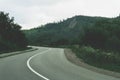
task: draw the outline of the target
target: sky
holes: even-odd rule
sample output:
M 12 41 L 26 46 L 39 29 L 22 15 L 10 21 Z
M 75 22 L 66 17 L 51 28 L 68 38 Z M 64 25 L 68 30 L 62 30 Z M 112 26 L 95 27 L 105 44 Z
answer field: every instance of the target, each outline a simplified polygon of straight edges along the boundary
M 21 25 L 22 27 L 22 29 L 29 29 L 34 27 L 38 27 L 38 26 L 46 24 L 46 23 L 57 22 L 61 20 L 66 19 L 72 17 L 76 15 L 81 15 L 94 16 L 111 17 L 115 17 L 119 15 L 120 13 L 120 0 L 0 0 L 0 11 L 3 11 L 10 14 L 10 16 L 15 18 L 15 22 Z

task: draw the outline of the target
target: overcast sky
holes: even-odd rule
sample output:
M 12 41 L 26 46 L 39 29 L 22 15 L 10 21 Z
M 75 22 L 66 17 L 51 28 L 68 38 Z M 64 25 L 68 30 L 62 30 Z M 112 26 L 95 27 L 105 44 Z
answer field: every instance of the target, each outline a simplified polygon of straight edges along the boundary
M 70 17 L 77 15 L 82 15 L 95 16 L 112 17 L 118 16 L 120 12 L 120 0 L 0 0 L 0 10 L 11 14 L 9 15 L 15 17 L 15 21 L 23 27 L 23 29 L 28 29 L 30 28 L 39 26 L 46 23 L 59 21 L 67 18 Z

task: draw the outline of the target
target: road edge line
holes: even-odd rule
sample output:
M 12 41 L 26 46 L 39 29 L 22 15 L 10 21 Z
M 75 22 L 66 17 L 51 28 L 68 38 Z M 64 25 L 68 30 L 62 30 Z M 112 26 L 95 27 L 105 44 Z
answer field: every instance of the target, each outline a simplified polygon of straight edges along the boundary
M 39 53 L 32 56 L 27 60 L 27 66 L 30 70 L 31 71 L 38 76 L 46 80 L 51 80 L 47 78 L 36 71 L 30 66 L 30 61 L 35 57 L 38 55 L 48 52 L 50 50 L 51 50 L 51 48 L 49 49 Z

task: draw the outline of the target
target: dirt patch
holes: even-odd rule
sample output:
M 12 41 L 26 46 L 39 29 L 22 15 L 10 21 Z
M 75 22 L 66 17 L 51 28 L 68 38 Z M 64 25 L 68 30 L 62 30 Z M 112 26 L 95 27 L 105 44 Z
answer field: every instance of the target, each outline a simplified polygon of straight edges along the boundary
M 85 68 L 99 73 L 111 76 L 115 77 L 120 78 L 120 73 L 115 72 L 103 69 L 102 69 L 89 65 L 82 60 L 76 57 L 78 56 L 74 55 L 76 54 L 71 51 L 73 50 L 68 49 L 64 49 L 64 52 L 67 59 L 71 62 L 77 65 Z

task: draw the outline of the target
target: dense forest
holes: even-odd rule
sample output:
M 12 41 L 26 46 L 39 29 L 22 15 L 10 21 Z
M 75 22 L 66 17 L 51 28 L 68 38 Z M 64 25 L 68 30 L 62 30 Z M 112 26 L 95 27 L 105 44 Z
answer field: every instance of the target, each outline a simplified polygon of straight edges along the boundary
M 66 20 L 61 21 L 57 23 L 50 23 L 40 27 L 29 30 L 24 31 L 28 39 L 30 44 L 33 45 L 48 46 L 52 46 L 69 45 L 86 45 L 91 46 L 95 48 L 97 48 L 109 50 L 119 51 L 120 43 L 120 26 L 119 28 L 120 22 L 120 17 L 112 18 L 95 17 L 83 16 L 76 16 L 71 18 L 70 18 Z
M 81 16 L 74 16 L 76 17 L 69 18 L 66 20 L 61 21 L 59 22 L 53 23 L 49 23 L 45 25 L 41 26 L 40 27 L 29 30 L 25 30 L 24 33 L 25 31 L 26 36 L 28 39 L 30 44 L 33 45 L 38 45 L 45 46 L 49 45 L 52 46 L 67 45 L 79 44 L 81 40 L 81 38 L 85 32 L 84 28 L 95 26 L 93 25 L 98 21 L 102 19 L 106 19 L 108 18 L 97 17 Z
M 8 13 L 0 12 L 0 52 L 4 51 L 9 52 L 7 51 L 12 51 L 26 48 L 28 44 L 27 41 L 27 39 L 26 39 L 24 34 L 23 33 L 20 29 L 21 29 L 21 26 L 16 23 L 14 23 L 14 18 L 12 18 L 14 17 L 10 18 Z

